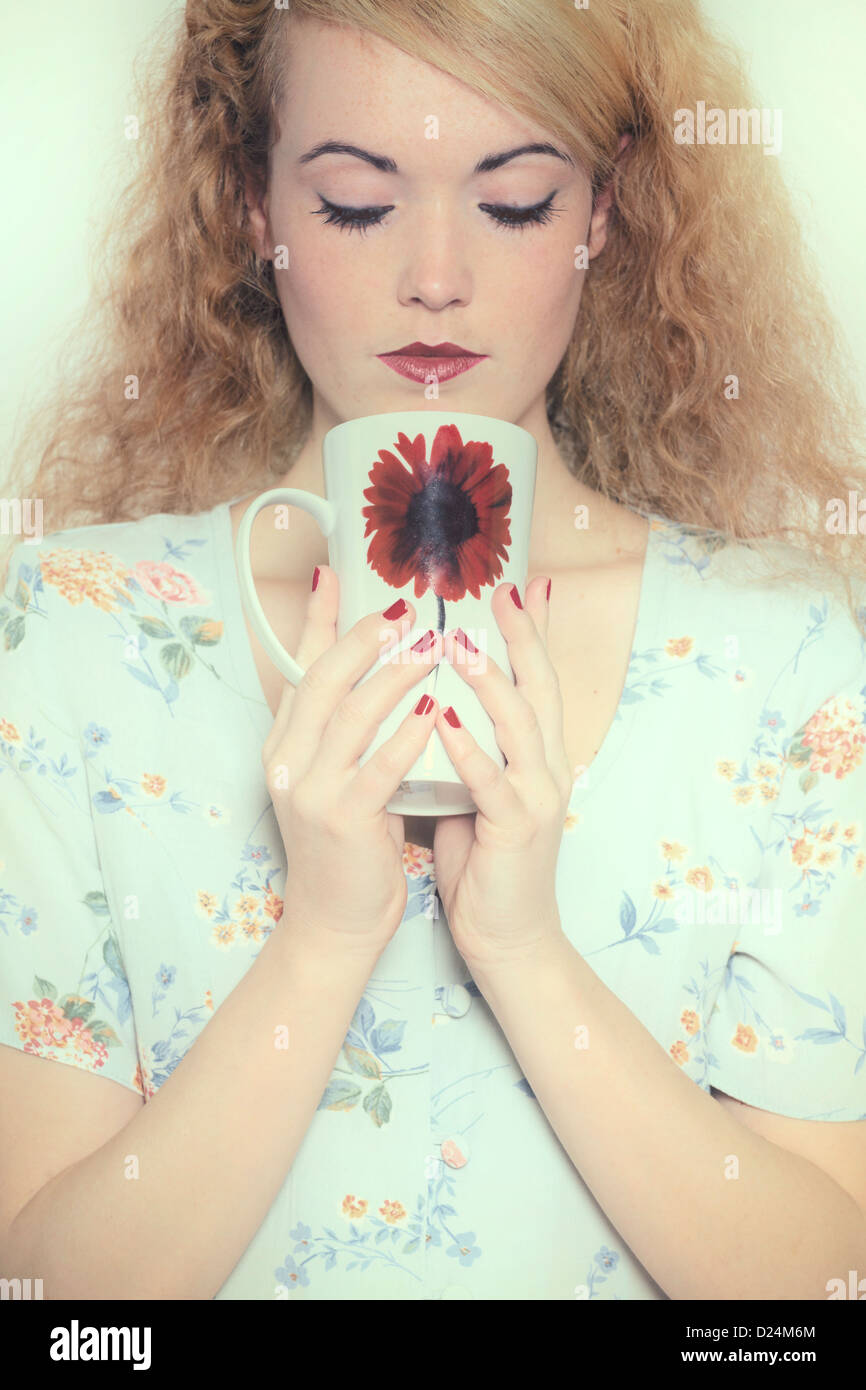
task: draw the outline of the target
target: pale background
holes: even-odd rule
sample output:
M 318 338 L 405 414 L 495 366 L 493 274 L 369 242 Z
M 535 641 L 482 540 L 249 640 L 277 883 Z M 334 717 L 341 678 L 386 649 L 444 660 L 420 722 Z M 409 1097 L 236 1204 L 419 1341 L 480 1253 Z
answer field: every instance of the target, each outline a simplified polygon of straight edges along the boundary
M 7 194 L 0 240 L 3 267 L 0 426 L 0 439 L 7 453 L 31 395 L 56 373 L 54 357 L 58 342 L 88 295 L 90 236 L 108 214 L 133 146 L 124 136 L 124 117 L 134 113 L 132 70 L 135 57 L 178 7 L 163 0 L 139 0 L 134 6 L 111 0 L 83 0 L 58 7 L 54 0 L 5 7 L 0 75 L 0 123 Z M 731 36 L 749 57 L 759 105 L 783 110 L 781 167 L 795 197 L 810 243 L 820 253 L 825 285 L 859 369 L 866 366 L 866 297 L 863 272 L 864 194 L 860 143 L 866 109 L 866 4 L 857 0 L 704 0 L 704 10 L 719 30 Z M 0 465 L 0 496 L 4 495 L 4 471 Z

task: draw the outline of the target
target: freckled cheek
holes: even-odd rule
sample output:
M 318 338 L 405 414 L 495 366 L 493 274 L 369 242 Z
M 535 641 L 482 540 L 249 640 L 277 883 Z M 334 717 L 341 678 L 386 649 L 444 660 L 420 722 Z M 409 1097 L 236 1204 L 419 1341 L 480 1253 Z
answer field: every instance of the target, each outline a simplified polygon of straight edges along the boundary
M 527 260 L 511 279 L 508 300 L 519 323 L 521 340 L 527 345 L 547 346 L 558 340 L 567 343 L 573 329 L 585 274 L 573 268 L 573 259 L 568 248 L 563 248 L 560 264 L 550 254 L 538 257 L 532 264 Z
M 359 274 L 357 257 L 353 262 L 336 254 L 297 256 L 292 262 L 280 295 L 288 332 L 301 359 L 312 364 L 340 357 L 347 350 L 365 346 L 377 321 L 372 311 L 376 301 L 375 286 L 368 277 Z

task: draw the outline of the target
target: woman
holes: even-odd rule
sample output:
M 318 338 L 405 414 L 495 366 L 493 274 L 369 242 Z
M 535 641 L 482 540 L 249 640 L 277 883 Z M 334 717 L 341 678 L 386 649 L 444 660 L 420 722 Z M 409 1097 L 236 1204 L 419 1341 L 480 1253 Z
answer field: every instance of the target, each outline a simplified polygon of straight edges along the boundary
M 194 2 L 155 108 L 165 117 L 128 215 L 138 226 L 115 303 L 117 335 L 72 435 L 68 407 L 30 491 L 48 499 L 50 535 L 10 557 L 2 666 L 5 822 L 0 1073 L 16 1137 L 2 1148 L 3 1271 L 40 1270 L 46 1298 L 820 1298 L 866 1254 L 863 972 L 864 641 L 857 621 L 863 563 L 823 527 L 825 502 L 863 483 L 851 422 L 824 379 L 833 331 L 803 265 L 775 162 L 756 145 L 689 146 L 674 139 L 675 113 L 711 95 L 721 109 L 749 107 L 737 63 L 709 37 L 692 1 L 441 3 L 294 0 L 294 4 Z M 520 423 L 539 443 L 539 471 L 525 593 L 500 584 L 491 601 L 516 677 L 454 661 L 491 716 L 508 766 L 503 776 L 436 702 L 420 700 L 378 759 L 356 766 L 385 714 L 456 648 L 450 632 L 416 665 L 386 664 L 353 696 L 390 626 L 405 633 L 416 613 L 372 614 L 336 641 L 338 583 L 321 536 L 298 514 L 289 547 L 259 521 L 252 568 L 272 627 L 310 674 L 295 690 L 281 679 L 243 622 L 231 543 L 250 498 L 279 479 L 322 493 L 321 437 L 340 420 L 403 409 L 471 411 Z M 384 806 L 436 728 L 480 813 L 404 824 Z M 387 357 L 450 342 L 484 359 L 429 392 L 391 370 Z

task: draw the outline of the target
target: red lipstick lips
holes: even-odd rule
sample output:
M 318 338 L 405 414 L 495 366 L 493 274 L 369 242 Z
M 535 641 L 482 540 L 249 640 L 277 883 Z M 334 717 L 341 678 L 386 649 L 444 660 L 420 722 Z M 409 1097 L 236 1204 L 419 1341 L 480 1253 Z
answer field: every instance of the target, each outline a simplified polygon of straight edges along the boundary
M 447 341 L 434 346 L 416 341 L 389 353 L 379 354 L 379 360 L 398 374 L 409 379 L 425 383 L 432 374 L 439 381 L 445 381 L 470 369 L 485 359 L 486 354 L 477 354 Z

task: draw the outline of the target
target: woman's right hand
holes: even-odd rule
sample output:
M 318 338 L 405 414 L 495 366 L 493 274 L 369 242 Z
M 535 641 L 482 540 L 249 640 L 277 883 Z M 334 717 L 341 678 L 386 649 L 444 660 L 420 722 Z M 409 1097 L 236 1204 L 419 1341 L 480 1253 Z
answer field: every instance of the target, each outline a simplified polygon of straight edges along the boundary
M 438 707 L 436 699 L 421 716 L 412 709 L 394 733 L 360 769 L 357 764 L 385 718 L 409 690 L 433 670 L 444 649 L 439 632 L 427 652 L 399 652 L 359 686 L 352 688 L 384 652 L 397 645 L 414 624 L 415 608 L 407 602 L 405 612 L 390 621 L 379 611 L 362 618 L 339 639 L 335 636 L 340 582 L 331 567 L 321 566 L 318 585 L 312 594 L 296 658 L 307 674 L 295 687 L 287 680 L 273 727 L 262 749 L 262 760 L 287 859 L 283 919 L 333 942 L 364 951 L 384 949 L 401 922 L 408 896 L 403 863 L 404 817 L 386 812 L 386 805 L 422 751 L 435 724 Z

